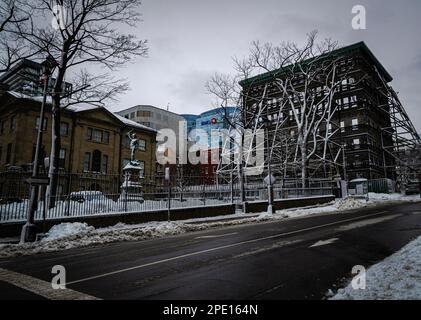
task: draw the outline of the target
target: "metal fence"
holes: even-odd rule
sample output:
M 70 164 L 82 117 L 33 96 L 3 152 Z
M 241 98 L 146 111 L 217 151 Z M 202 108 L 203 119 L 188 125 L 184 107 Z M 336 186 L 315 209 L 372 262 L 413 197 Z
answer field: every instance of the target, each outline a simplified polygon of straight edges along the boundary
M 180 208 L 219 205 L 230 203 L 239 203 L 241 198 L 241 189 L 238 181 L 229 181 L 222 179 L 208 179 L 210 177 L 173 175 L 169 184 L 162 175 L 145 176 L 142 180 L 142 195 L 143 201 L 139 201 L 139 195 L 122 194 L 122 188 L 126 180 L 122 174 L 101 174 L 87 173 L 79 174 L 59 173 L 58 194 L 53 208 L 48 209 L 44 200 L 46 188 L 41 186 L 38 197 L 38 206 L 35 216 L 35 220 L 84 216 L 98 214 L 111 214 L 127 212 L 148 212 L 168 209 L 168 199 L 170 199 L 171 208 Z M 22 221 L 26 219 L 30 187 L 26 180 L 30 177 L 30 173 L 20 172 L 2 172 L 0 176 L 0 223 L 12 221 Z M 334 194 L 335 183 L 327 179 L 309 181 L 308 185 L 304 190 L 301 186 L 299 181 L 289 180 L 277 181 L 273 187 L 274 199 L 294 198 Z M 244 193 L 246 201 L 268 200 L 268 190 L 265 184 L 255 179 L 247 181 L 244 185 Z

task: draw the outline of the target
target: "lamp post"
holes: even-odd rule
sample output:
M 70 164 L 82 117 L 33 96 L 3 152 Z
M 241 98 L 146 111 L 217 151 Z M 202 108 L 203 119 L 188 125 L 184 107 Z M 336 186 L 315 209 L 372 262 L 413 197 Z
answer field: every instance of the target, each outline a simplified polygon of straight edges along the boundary
M 264 115 L 263 119 L 266 124 L 266 132 L 267 154 L 267 168 L 268 174 L 264 181 L 267 184 L 268 188 L 268 204 L 267 213 L 269 214 L 273 214 L 273 184 L 275 179 L 272 175 L 271 168 L 271 160 L 272 154 L 270 149 L 269 140 L 269 126 L 270 122 L 268 117 Z
M 53 68 L 57 66 L 57 62 L 49 55 L 42 64 L 42 76 L 40 80 L 43 81 L 43 98 L 41 106 L 36 145 L 31 177 L 28 181 L 30 185 L 30 196 L 27 211 L 27 220 L 22 229 L 21 236 L 21 242 L 32 242 L 36 240 L 36 226 L 34 222 L 35 214 L 38 206 L 37 199 L 39 192 L 39 186 L 48 184 L 48 178 L 44 177 L 39 177 L 39 166 L 42 160 L 41 157 L 41 153 L 43 134 L 45 107 L 47 95 L 49 79 L 52 72 Z

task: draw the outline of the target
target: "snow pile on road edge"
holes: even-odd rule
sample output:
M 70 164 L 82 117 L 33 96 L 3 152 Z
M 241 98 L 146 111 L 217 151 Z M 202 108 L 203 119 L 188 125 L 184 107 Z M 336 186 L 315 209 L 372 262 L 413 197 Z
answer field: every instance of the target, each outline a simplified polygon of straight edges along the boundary
M 353 290 L 351 283 L 342 289 L 339 289 L 336 295 L 331 298 L 333 300 L 417 300 L 421 299 L 421 236 L 410 243 L 394 254 L 390 256 L 381 262 L 372 266 L 367 270 L 366 279 L 366 290 Z
M 74 222 L 76 223 L 63 223 L 56 225 L 55 225 L 47 232 L 46 237 L 42 239 L 43 242 L 56 240 L 58 239 L 67 237 L 72 236 L 78 234 L 86 233 L 94 230 L 95 228 L 91 226 L 90 226 L 86 223 Z

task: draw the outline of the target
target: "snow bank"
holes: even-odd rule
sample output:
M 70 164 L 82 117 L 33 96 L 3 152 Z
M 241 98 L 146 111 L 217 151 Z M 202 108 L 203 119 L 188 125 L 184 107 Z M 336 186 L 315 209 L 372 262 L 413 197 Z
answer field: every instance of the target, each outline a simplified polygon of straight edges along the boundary
M 366 290 L 354 290 L 351 284 L 344 288 L 338 290 L 337 294 L 330 299 L 336 300 L 417 300 L 421 299 L 421 237 L 407 245 L 399 251 L 377 264 L 372 266 L 367 270 L 366 281 Z
M 411 195 L 404 195 L 400 193 L 393 193 L 389 194 L 379 193 L 369 193 L 369 202 L 373 202 L 392 201 L 408 201 L 412 202 L 421 200 L 421 198 L 419 194 Z
M 77 222 L 73 223 L 60 223 L 62 224 L 55 225 L 50 229 L 46 235 L 47 236 L 41 240 L 43 241 L 51 241 L 66 237 L 71 236 L 78 234 L 86 233 L 93 230 L 94 228 L 86 223 L 82 223 Z

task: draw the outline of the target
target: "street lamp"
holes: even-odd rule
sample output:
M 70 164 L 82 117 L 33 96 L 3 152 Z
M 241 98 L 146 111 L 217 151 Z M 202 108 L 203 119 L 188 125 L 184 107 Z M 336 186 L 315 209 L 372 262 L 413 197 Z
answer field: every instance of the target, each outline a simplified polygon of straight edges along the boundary
M 269 126 L 270 122 L 268 117 L 267 116 L 263 116 L 262 118 L 266 125 L 266 132 L 267 154 L 267 168 L 268 174 L 264 180 L 268 187 L 268 204 L 267 213 L 269 214 L 273 214 L 273 183 L 275 182 L 275 178 L 272 174 L 271 169 L 271 162 L 272 154 L 270 149 L 269 140 Z
M 27 221 L 22 229 L 21 236 L 21 242 L 32 242 L 36 240 L 36 226 L 34 222 L 35 213 L 37 209 L 38 205 L 37 201 L 39 186 L 48 184 L 48 177 L 39 177 L 39 166 L 41 162 L 41 153 L 43 134 L 45 107 L 48 88 L 49 78 L 53 70 L 57 65 L 57 63 L 52 56 L 48 56 L 45 61 L 41 63 L 42 69 L 42 75 L 40 79 L 43 83 L 43 98 L 41 106 L 36 145 L 31 178 L 27 179 L 30 185 L 30 197 L 27 212 Z

